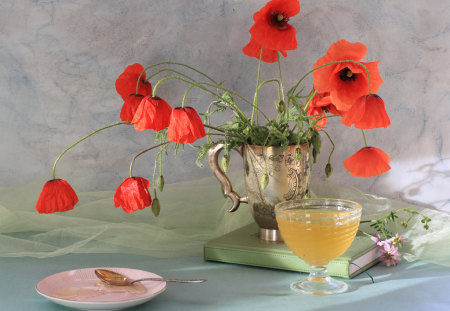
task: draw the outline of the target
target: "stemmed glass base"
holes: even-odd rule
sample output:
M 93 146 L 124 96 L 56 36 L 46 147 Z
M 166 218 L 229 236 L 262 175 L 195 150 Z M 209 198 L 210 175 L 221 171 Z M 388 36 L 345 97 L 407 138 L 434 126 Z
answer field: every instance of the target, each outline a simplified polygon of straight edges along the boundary
M 336 280 L 328 276 L 326 266 L 312 266 L 311 269 L 310 274 L 307 279 L 300 281 L 295 282 L 291 284 L 291 290 L 298 291 L 303 293 L 312 294 L 317 294 L 321 295 L 342 293 L 348 290 L 348 285 L 344 282 Z

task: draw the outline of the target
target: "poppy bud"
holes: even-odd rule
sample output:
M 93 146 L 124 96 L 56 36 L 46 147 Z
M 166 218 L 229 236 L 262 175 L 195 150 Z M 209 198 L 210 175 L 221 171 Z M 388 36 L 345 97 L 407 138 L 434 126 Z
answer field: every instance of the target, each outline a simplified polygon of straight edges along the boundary
M 162 192 L 164 187 L 164 177 L 161 175 L 160 175 L 157 180 L 157 185 L 160 192 Z
M 230 157 L 229 155 L 225 155 L 222 157 L 221 164 L 222 170 L 225 172 L 227 172 L 229 165 L 230 161 Z
M 327 178 L 329 178 L 332 174 L 333 170 L 331 164 L 329 163 L 328 162 L 325 168 L 325 173 Z
M 277 109 L 278 113 L 282 114 L 286 112 L 286 103 L 282 100 L 277 103 L 276 104 Z
M 267 186 L 269 182 L 269 176 L 266 172 L 261 179 L 261 185 L 264 190 Z
M 313 146 L 313 148 L 317 150 L 317 153 L 320 153 L 321 145 L 321 138 L 319 132 L 316 130 L 315 130 L 311 138 L 311 142 Z
M 155 217 L 159 216 L 160 212 L 160 203 L 159 199 L 155 197 L 153 200 L 152 205 L 151 204 L 152 211 Z

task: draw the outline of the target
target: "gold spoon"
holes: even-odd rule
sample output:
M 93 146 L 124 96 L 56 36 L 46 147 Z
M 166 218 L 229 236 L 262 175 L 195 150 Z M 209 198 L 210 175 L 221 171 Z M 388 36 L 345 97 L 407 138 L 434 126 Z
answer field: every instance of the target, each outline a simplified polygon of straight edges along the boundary
M 159 281 L 166 282 L 189 283 L 201 283 L 207 281 L 207 279 L 194 279 L 190 280 L 176 279 L 154 278 L 144 278 L 133 280 L 131 280 L 127 277 L 119 273 L 104 269 L 96 269 L 95 272 L 96 276 L 107 284 L 117 286 L 125 286 L 130 285 L 136 282 L 145 281 Z

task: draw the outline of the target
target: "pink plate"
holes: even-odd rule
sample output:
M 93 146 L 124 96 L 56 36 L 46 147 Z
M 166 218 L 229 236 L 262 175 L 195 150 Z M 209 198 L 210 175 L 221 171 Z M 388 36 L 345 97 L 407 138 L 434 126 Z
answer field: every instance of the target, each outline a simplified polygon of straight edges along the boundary
M 84 310 L 118 310 L 138 305 L 146 302 L 163 292 L 166 288 L 166 282 L 162 281 L 148 281 L 135 283 L 129 286 L 111 286 L 106 284 L 98 279 L 94 272 L 96 268 L 82 269 L 67 271 L 51 275 L 38 282 L 36 289 L 38 293 L 56 303 L 72 308 Z M 160 276 L 150 272 L 140 270 L 124 268 L 113 268 L 109 267 L 100 269 L 106 269 L 123 274 L 131 279 L 154 277 L 160 277 Z

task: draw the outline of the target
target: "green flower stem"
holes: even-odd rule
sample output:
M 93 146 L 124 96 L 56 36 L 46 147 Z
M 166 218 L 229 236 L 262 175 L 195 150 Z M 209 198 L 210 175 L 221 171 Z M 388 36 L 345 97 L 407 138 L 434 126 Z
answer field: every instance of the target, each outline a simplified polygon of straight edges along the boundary
M 144 69 L 141 73 L 137 81 L 136 92 L 136 94 L 138 94 L 138 90 L 139 82 L 144 72 L 154 67 L 162 65 L 175 65 L 182 66 L 198 73 L 206 78 L 215 84 L 218 84 L 214 79 L 199 70 L 195 69 L 195 68 L 185 64 L 177 62 L 162 62 L 154 64 L 153 64 L 144 68 Z
M 182 101 L 182 108 L 186 107 L 185 106 L 185 101 L 188 94 L 195 85 L 191 85 L 187 90 L 184 95 Z
M 156 186 L 155 179 L 157 168 L 157 163 L 159 158 L 160 162 L 162 158 L 162 154 L 164 150 L 164 148 L 161 148 L 159 152 L 157 154 L 155 158 L 154 169 L 152 177 L 153 188 L 156 193 Z M 162 171 L 160 171 L 160 174 L 162 174 Z
M 251 125 L 253 125 L 255 117 L 255 113 L 256 115 L 256 122 L 258 125 L 258 115 L 257 111 L 258 103 L 258 93 L 259 87 L 258 89 L 260 77 L 261 67 L 262 60 L 263 48 L 261 47 L 260 55 L 258 63 L 257 79 L 256 84 L 256 90 L 254 96 L 252 113 L 251 118 Z
M 266 80 L 262 82 L 258 85 L 257 90 L 258 90 L 264 85 L 267 83 L 274 82 L 278 84 L 278 89 L 280 89 L 281 85 L 280 86 L 280 81 L 276 79 L 269 79 L 271 80 Z M 280 100 L 281 99 L 280 94 L 280 92 L 278 92 L 278 96 Z
M 360 62 L 353 60 L 343 60 L 339 61 L 335 61 L 328 63 L 325 64 L 315 68 L 309 71 L 302 77 L 300 79 L 296 84 L 293 89 L 293 94 L 297 88 L 300 84 L 307 76 L 315 71 L 330 65 L 341 63 L 348 63 L 348 62 L 357 64 L 363 67 L 366 73 L 368 80 L 368 94 L 371 94 L 371 81 L 369 72 L 366 66 Z
M 278 59 L 278 63 L 279 79 L 279 84 L 281 93 L 281 97 L 283 101 L 285 100 L 284 89 L 283 85 L 281 65 L 279 52 L 277 52 Z
M 205 85 L 211 87 L 213 87 L 237 96 L 250 106 L 254 106 L 250 102 L 239 94 L 235 92 L 221 86 L 208 83 L 207 82 L 195 83 L 177 76 L 169 76 L 158 81 L 155 86 L 153 90 L 153 94 L 159 85 L 161 83 L 167 80 L 176 79 L 187 83 L 195 86 L 213 95 L 213 96 L 222 100 L 217 94 L 205 87 L 203 86 Z M 232 104 L 232 106 L 240 115 L 245 117 L 245 113 L 241 110 L 237 104 Z M 256 107 L 261 114 L 268 120 L 268 118 L 264 113 L 263 111 Z
M 285 98 L 283 82 L 282 76 L 281 63 L 280 58 L 281 60 L 280 54 L 281 53 L 277 52 L 278 59 L 277 63 L 278 61 L 279 80 L 279 94 L 281 91 L 281 99 L 284 103 L 285 102 Z M 289 114 L 290 106 L 290 102 L 289 100 L 286 104 L 286 113 L 285 111 L 286 116 L 286 120 L 289 121 Z
M 332 145 L 332 150 L 330 152 L 328 159 L 328 163 L 330 163 L 331 159 L 331 157 L 335 149 L 335 145 L 333 141 L 330 136 L 326 131 L 322 130 L 325 133 L 329 140 Z
M 61 158 L 67 151 L 71 149 L 78 144 L 96 133 L 109 128 L 119 125 L 126 124 L 131 124 L 128 122 L 118 122 L 120 123 L 115 123 L 101 128 L 96 130 L 80 139 L 73 144 L 68 147 L 58 156 L 53 165 L 52 170 L 52 179 L 55 179 L 55 173 L 57 164 Z
M 318 92 L 314 90 L 314 91 L 309 98 L 308 98 L 306 103 L 305 104 L 304 108 L 303 108 L 305 112 L 306 112 L 309 106 L 309 105 L 313 99 L 314 97 L 317 93 Z
M 148 81 L 154 77 L 155 76 L 163 72 L 167 72 L 166 71 L 174 73 L 179 75 L 194 82 L 196 82 L 195 79 L 194 79 L 187 75 L 173 69 L 169 68 L 164 68 L 154 73 L 145 80 Z
M 132 178 L 133 176 L 132 171 L 134 163 L 134 162 L 136 159 L 136 158 L 145 153 L 154 149 L 168 144 L 172 142 L 168 141 L 163 143 L 162 143 L 151 147 L 142 151 L 133 157 L 133 158 L 130 165 L 130 176 L 128 177 Z
M 216 130 L 220 132 L 226 133 L 224 132 L 226 131 L 217 127 L 212 126 L 208 124 L 203 124 L 204 127 Z
M 366 137 L 364 132 L 365 131 L 361 129 L 361 131 L 363 138 L 365 147 L 368 147 L 367 140 L 366 142 Z

